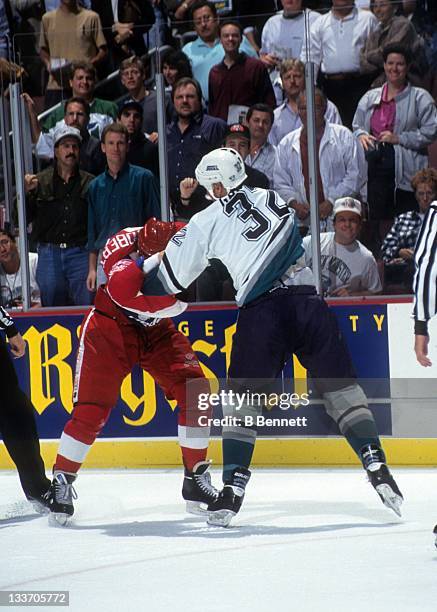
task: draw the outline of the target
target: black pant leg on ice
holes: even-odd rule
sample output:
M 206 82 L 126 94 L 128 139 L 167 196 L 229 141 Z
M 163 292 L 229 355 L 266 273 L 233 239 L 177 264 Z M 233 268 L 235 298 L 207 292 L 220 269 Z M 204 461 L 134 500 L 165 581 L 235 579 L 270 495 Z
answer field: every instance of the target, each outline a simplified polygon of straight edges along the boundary
M 45 475 L 44 464 L 40 454 L 40 448 L 32 404 L 24 392 L 19 388 L 17 376 L 5 342 L 2 337 L 0 340 L 0 431 L 5 445 L 11 457 L 17 468 L 23 490 L 26 496 L 36 497 L 48 490 L 50 482 Z

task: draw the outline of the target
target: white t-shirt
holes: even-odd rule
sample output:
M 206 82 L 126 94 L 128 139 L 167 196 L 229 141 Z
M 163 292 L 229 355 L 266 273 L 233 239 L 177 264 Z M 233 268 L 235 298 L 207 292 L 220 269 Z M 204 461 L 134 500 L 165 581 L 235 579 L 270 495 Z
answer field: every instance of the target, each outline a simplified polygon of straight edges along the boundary
M 21 302 L 22 300 L 22 292 L 21 267 L 16 274 L 5 274 L 3 268 L 0 263 L 0 276 L 1 302 L 9 303 L 11 300 Z M 38 254 L 30 252 L 29 257 L 30 286 L 31 294 L 31 302 L 40 302 L 40 291 L 36 279 L 36 270 L 38 258 Z
M 381 282 L 379 276 L 375 259 L 372 254 L 363 244 L 356 240 L 350 245 L 341 245 L 334 241 L 335 232 L 320 233 L 321 251 L 322 285 L 325 293 L 330 296 L 337 289 L 345 287 L 352 293 L 367 291 L 376 293 L 382 290 Z M 311 237 L 307 236 L 303 240 L 306 263 L 311 268 L 312 262 Z
M 310 26 L 320 17 L 319 13 L 305 9 L 300 15 L 292 18 L 283 18 L 283 11 L 269 18 L 264 26 L 262 33 L 262 44 L 261 53 L 273 54 L 282 60 L 300 57 L 305 37 L 305 33 L 306 25 Z

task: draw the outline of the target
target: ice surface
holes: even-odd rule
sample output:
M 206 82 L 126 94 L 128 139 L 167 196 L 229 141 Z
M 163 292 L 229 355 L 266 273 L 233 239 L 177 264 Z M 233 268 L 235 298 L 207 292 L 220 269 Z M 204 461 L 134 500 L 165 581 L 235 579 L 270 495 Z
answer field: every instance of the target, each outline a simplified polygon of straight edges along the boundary
M 300 469 L 255 469 L 242 508 L 232 528 L 207 527 L 202 518 L 186 515 L 180 494 L 182 470 L 115 471 L 82 471 L 76 483 L 78 495 L 74 522 L 67 528 L 48 527 L 47 517 L 38 517 L 22 498 L 16 474 L 12 472 L 0 472 L 0 539 L 1 545 L 0 590 L 69 590 L 70 610 L 77 611 L 218 612 L 321 611 L 326 612 L 437 611 L 437 551 L 434 547 L 432 529 L 437 520 L 437 471 L 430 469 L 394 469 L 394 474 L 406 499 L 401 520 L 383 506 L 361 469 Z M 214 470 L 213 479 L 218 486 L 220 471 Z

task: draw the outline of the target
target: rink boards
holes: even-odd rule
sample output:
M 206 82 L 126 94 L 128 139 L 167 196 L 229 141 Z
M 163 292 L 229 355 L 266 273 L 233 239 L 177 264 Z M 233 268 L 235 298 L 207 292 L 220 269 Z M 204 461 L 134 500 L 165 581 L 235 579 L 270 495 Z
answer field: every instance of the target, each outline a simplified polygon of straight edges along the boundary
M 365 390 L 392 463 L 407 464 L 437 464 L 437 424 L 435 368 L 422 369 L 414 360 L 410 299 L 388 302 L 373 300 L 358 300 L 331 304 L 348 345 L 361 383 Z M 46 311 L 29 315 L 16 315 L 16 322 L 28 346 L 27 357 L 15 362 L 21 385 L 30 396 L 35 407 L 38 428 L 45 457 L 50 464 L 54 457 L 59 436 L 72 410 L 72 396 L 74 365 L 80 325 L 84 312 Z M 176 439 L 177 427 L 175 402 L 167 400 L 148 374 L 136 370 L 123 381 L 119 400 L 101 436 L 89 455 L 85 464 L 90 467 L 130 467 L 180 465 L 180 454 Z M 272 407 L 267 417 L 282 419 L 279 426 L 260 427 L 254 462 L 260 465 L 348 464 L 356 461 L 318 400 L 312 398 L 307 406 L 300 405 L 284 410 Z M 225 377 L 230 355 L 237 311 L 234 307 L 222 305 L 207 309 L 195 305 L 174 321 L 181 332 L 188 336 L 208 378 L 212 380 Z M 300 395 L 311 390 L 304 368 L 293 358 L 284 371 L 284 380 L 291 383 Z M 437 327 L 432 325 L 430 355 L 437 362 Z M 217 438 L 212 442 L 210 455 L 216 463 L 220 463 L 220 444 Z M 2 444 L 0 450 L 0 468 L 11 465 Z M 214 429 L 212 434 L 218 438 L 219 430 Z

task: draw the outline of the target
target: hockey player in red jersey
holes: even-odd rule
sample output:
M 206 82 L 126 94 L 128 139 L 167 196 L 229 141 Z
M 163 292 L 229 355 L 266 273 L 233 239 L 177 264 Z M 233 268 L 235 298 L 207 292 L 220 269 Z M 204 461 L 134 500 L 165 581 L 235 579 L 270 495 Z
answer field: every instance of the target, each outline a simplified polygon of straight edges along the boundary
M 182 494 L 191 513 L 202 512 L 202 504 L 208 504 L 218 496 L 217 490 L 212 486 L 206 458 L 210 430 L 205 427 L 194 427 L 187 420 L 186 384 L 189 379 L 197 379 L 204 391 L 210 390 L 199 363 L 187 338 L 177 330 L 169 317 L 179 315 L 187 306 L 169 294 L 151 296 L 140 292 L 145 278 L 141 266 L 144 259 L 164 249 L 168 241 L 184 224 L 162 223 L 153 218 L 142 228 L 126 228 L 107 241 L 103 254 L 103 265 L 108 281 L 98 289 L 94 307 L 83 321 L 76 364 L 73 396 L 74 410 L 62 433 L 53 472 L 50 506 L 52 521 L 65 525 L 73 514 L 74 480 L 91 446 L 107 421 L 118 396 L 122 381 L 135 364 L 148 371 L 163 390 L 167 398 L 176 399 L 179 407 L 178 420 L 178 435 L 185 472 Z

